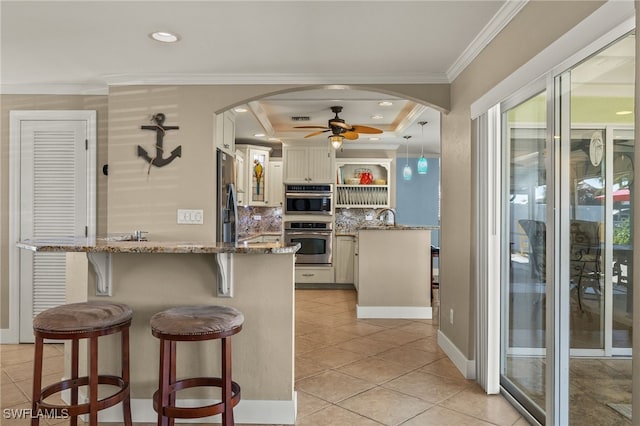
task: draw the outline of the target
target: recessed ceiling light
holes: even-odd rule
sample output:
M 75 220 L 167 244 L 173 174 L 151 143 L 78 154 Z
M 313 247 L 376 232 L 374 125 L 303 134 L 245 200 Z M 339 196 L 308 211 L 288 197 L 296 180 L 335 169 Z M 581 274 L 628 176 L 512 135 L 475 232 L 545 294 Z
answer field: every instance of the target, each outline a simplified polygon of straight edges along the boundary
M 393 104 L 392 102 L 388 101 L 382 101 L 377 104 L 380 106 L 392 106 Z
M 179 41 L 179 36 L 175 33 L 164 31 L 158 31 L 150 34 L 149 36 L 153 39 L 160 42 L 167 43 L 174 43 L 178 41 Z
M 257 133 L 252 136 L 256 137 L 263 137 L 266 135 L 263 133 Z
M 378 114 L 374 115 L 373 114 L 370 118 L 375 120 L 379 120 L 383 118 L 383 116 Z
M 633 111 L 625 110 L 621 111 L 616 112 L 616 115 L 629 115 L 633 113 Z
M 280 142 L 280 139 L 275 137 L 270 137 L 269 136 L 268 141 L 279 142 Z
M 248 109 L 244 107 L 238 107 L 234 108 L 234 111 L 239 113 L 243 113 L 248 111 Z

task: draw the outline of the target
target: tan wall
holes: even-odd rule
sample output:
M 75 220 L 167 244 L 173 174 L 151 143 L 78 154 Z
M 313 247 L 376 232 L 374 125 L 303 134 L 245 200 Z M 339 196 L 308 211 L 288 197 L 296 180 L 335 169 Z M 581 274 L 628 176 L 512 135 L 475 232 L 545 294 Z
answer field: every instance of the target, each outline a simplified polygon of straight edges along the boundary
M 97 110 L 97 158 L 99 172 L 97 178 L 97 231 L 103 234 L 106 230 L 107 180 L 101 172 L 101 165 L 106 162 L 107 154 L 107 96 L 71 96 L 49 95 L 0 95 L 1 112 L 0 121 L 0 281 L 0 328 L 8 328 L 10 311 L 9 302 L 9 246 L 14 243 L 8 240 L 9 229 L 9 113 L 13 110 Z
M 475 336 L 473 260 L 476 256 L 470 236 L 474 235 L 474 224 L 473 197 L 473 143 L 471 129 L 470 107 L 472 103 L 602 5 L 599 1 L 533 1 L 528 3 L 510 23 L 451 84 L 451 112 L 442 118 L 441 168 L 442 201 L 440 278 L 443 285 L 440 291 L 442 319 L 440 326 L 442 331 L 455 346 L 469 359 L 474 359 L 474 342 Z M 450 309 L 454 309 L 454 324 L 448 322 Z

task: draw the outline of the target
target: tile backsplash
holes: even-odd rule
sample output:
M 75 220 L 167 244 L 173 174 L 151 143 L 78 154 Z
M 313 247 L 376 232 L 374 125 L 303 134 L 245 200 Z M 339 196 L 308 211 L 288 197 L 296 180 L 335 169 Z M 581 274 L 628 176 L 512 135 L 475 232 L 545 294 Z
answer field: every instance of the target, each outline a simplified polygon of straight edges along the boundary
M 372 209 L 353 208 L 349 209 L 335 209 L 335 223 L 336 231 L 341 232 L 353 232 L 364 226 L 375 226 L 382 225 L 386 222 L 377 218 L 377 217 L 381 209 Z M 387 214 L 383 219 L 389 218 Z M 366 220 L 369 216 L 372 220 Z
M 244 206 L 238 206 L 238 238 L 244 238 L 255 234 L 266 233 L 281 232 L 282 228 L 282 207 L 266 207 Z

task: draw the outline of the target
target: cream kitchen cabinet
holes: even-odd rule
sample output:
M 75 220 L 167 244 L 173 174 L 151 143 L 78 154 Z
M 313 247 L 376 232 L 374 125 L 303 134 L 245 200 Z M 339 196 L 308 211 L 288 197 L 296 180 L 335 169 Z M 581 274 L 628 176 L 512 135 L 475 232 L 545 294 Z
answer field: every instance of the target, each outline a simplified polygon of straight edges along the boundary
M 336 236 L 336 249 L 334 257 L 335 273 L 335 282 L 338 284 L 355 284 L 355 278 L 354 274 L 355 268 L 355 258 L 356 236 Z
M 236 152 L 240 152 L 240 156 L 244 156 L 243 166 L 244 164 L 244 170 L 240 171 L 242 178 L 238 177 L 238 182 L 243 181 L 244 185 L 243 205 L 258 206 L 267 206 L 269 199 L 270 171 L 269 165 L 271 148 L 252 145 L 236 145 Z
M 238 205 L 244 205 L 246 188 L 246 179 L 247 171 L 246 173 L 245 155 L 243 151 L 237 150 L 235 154 L 236 178 L 236 196 Z
M 391 206 L 391 192 L 392 184 L 391 159 L 338 159 L 336 162 L 336 173 L 338 182 L 336 186 L 336 207 L 341 208 L 353 207 L 362 208 L 382 208 Z M 369 173 L 369 180 L 365 180 L 366 184 L 360 184 L 360 177 L 362 173 Z
M 334 168 L 335 152 L 327 143 L 317 144 L 307 144 L 303 142 L 296 142 L 298 143 L 283 146 L 284 176 L 284 183 L 319 183 L 328 184 L 334 182 Z
M 235 115 L 233 111 L 226 111 L 223 113 L 216 115 L 215 140 L 216 147 L 229 154 L 235 154 Z
M 269 187 L 267 193 L 268 194 L 267 205 L 271 207 L 282 207 L 284 198 L 283 171 L 283 160 L 275 160 L 271 159 L 269 162 L 268 173 L 269 178 L 268 183 Z

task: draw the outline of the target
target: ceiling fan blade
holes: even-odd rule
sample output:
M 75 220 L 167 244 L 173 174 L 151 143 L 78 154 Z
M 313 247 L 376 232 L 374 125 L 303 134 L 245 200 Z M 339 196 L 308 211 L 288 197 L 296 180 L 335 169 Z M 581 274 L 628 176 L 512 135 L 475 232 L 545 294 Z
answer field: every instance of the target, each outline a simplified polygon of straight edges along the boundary
M 315 136 L 326 132 L 330 130 L 331 129 L 325 129 L 327 130 L 322 130 L 310 133 L 303 137 L 306 138 L 307 138 Z
M 328 123 L 332 126 L 337 126 L 343 128 L 347 130 L 351 130 L 351 126 L 345 123 L 338 121 L 331 121 Z
M 373 134 L 378 134 L 383 133 L 383 131 L 379 129 L 371 127 L 359 125 L 354 125 L 350 130 L 358 133 Z
M 294 126 L 294 128 L 307 129 L 330 129 L 326 126 L 318 126 L 308 125 L 306 126 Z
M 349 140 L 355 140 L 359 138 L 358 133 L 352 131 L 349 131 L 345 132 L 340 134 L 340 135 Z

